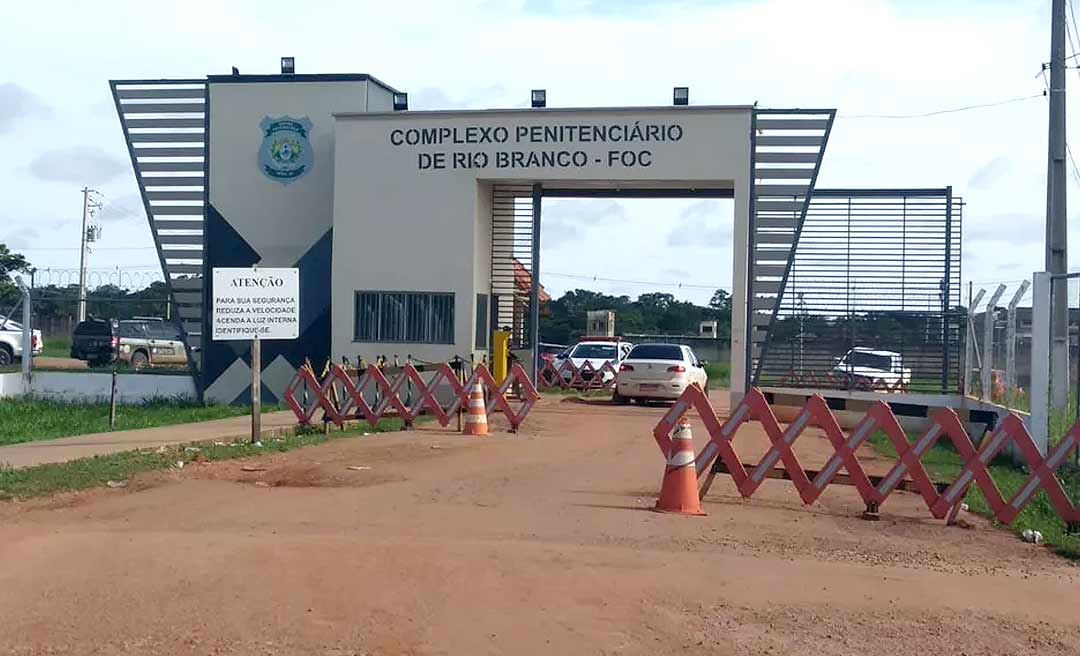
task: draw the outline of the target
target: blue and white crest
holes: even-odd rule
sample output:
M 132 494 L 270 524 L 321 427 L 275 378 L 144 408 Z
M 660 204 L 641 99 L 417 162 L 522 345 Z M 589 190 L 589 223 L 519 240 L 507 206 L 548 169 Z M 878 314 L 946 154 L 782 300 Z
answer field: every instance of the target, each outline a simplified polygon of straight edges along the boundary
M 298 180 L 309 172 L 313 164 L 313 150 L 309 139 L 312 123 L 307 117 L 296 119 L 286 115 L 278 118 L 267 116 L 259 123 L 263 138 L 259 152 L 259 168 L 269 178 L 285 184 Z

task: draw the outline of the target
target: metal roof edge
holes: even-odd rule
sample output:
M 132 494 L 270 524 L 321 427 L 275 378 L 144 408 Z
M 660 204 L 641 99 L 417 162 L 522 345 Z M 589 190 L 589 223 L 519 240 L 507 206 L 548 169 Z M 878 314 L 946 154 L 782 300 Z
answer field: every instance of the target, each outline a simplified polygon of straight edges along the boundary
M 625 106 L 603 107 L 511 108 L 440 110 L 413 110 L 382 112 L 338 112 L 331 114 L 337 119 L 377 118 L 396 117 L 402 118 L 409 117 L 419 118 L 445 116 L 520 114 L 526 113 L 539 114 L 622 112 L 648 112 L 671 111 L 696 113 L 710 111 L 750 112 L 755 108 L 751 105 L 708 105 L 680 106 L 666 105 L 664 106 Z

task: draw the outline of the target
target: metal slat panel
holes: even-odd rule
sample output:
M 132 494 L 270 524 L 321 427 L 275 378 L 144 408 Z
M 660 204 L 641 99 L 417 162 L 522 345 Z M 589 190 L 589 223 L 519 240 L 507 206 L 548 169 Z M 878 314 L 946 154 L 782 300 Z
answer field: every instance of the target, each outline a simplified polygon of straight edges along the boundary
M 779 294 L 781 286 L 780 282 L 768 282 L 764 281 L 762 282 L 754 282 L 753 287 L 754 293 L 773 294 Z
M 124 124 L 130 129 L 150 128 L 155 129 L 192 128 L 205 128 L 205 118 L 172 118 L 168 117 L 152 118 L 128 118 L 124 117 Z
M 771 163 L 784 164 L 807 163 L 815 164 L 818 160 L 820 154 L 816 152 L 756 152 L 754 158 L 757 163 Z
M 173 290 L 201 290 L 203 285 L 202 277 L 191 277 L 189 278 L 177 278 L 172 280 L 171 283 Z
M 156 157 L 160 158 L 169 157 L 183 157 L 190 158 L 203 157 L 205 154 L 205 147 L 201 146 L 183 147 L 138 147 L 134 148 L 135 157 Z
M 898 353 L 912 371 L 910 392 L 939 394 L 958 393 L 963 375 L 962 354 L 965 320 L 961 305 L 959 256 L 962 206 L 958 199 L 948 199 L 946 190 L 911 192 L 904 190 L 875 189 L 871 190 L 821 190 L 813 194 L 790 265 L 771 327 L 765 332 L 755 380 L 757 384 L 797 387 L 809 384 L 845 389 L 869 384 L 856 379 L 826 376 L 833 370 L 835 359 L 858 347 Z M 754 281 L 755 308 L 766 303 L 759 297 L 768 282 Z M 755 256 L 773 258 L 774 252 L 755 250 Z M 754 266 L 754 274 L 777 271 Z
M 758 212 L 783 211 L 789 211 L 793 212 L 800 211 L 803 206 L 803 201 L 782 201 L 760 200 L 756 202 L 755 208 Z
M 755 177 L 758 179 L 803 179 L 810 180 L 813 176 L 814 168 L 781 168 L 755 168 Z
M 825 130 L 828 126 L 829 122 L 829 118 L 819 119 L 768 119 L 758 118 L 755 123 L 757 128 L 763 130 Z
M 163 245 L 169 244 L 174 245 L 201 245 L 203 241 L 203 234 L 171 235 L 158 235 L 158 242 Z
M 203 205 L 151 205 L 151 212 L 155 217 L 162 216 L 203 216 Z
M 150 172 L 188 172 L 192 171 L 205 172 L 205 162 L 186 162 L 175 161 L 171 162 L 137 162 L 137 168 L 141 175 Z
M 786 269 L 786 265 L 780 264 L 753 264 L 753 275 L 756 277 L 779 277 L 783 275 Z M 755 285 L 758 284 L 755 280 Z
M 752 303 L 752 308 L 755 310 L 771 310 L 775 308 L 779 299 L 775 297 L 759 297 L 755 296 Z
M 201 318 L 202 310 L 201 312 L 201 307 L 185 306 L 178 306 L 175 308 L 178 316 L 182 319 L 196 319 Z
M 758 197 L 773 196 L 805 196 L 809 190 L 809 184 L 793 185 L 785 185 L 780 184 L 776 185 L 755 185 L 755 193 Z
M 197 265 L 193 264 L 167 264 L 167 268 L 170 274 L 194 274 L 201 273 L 204 267 L 200 264 Z
M 203 251 L 201 247 L 196 249 L 162 249 L 162 256 L 169 260 L 176 260 L 180 259 L 189 260 L 197 260 L 201 261 L 203 258 Z
M 170 190 L 168 191 L 148 191 L 146 194 L 148 200 L 153 201 L 176 201 L 180 200 L 189 201 L 204 201 L 204 191 L 198 191 Z M 202 213 L 201 206 L 198 213 Z
M 121 100 L 146 99 L 194 99 L 205 98 L 205 86 L 201 87 L 189 88 L 145 88 L 141 89 L 125 88 L 118 87 L 117 93 Z
M 201 306 L 203 299 L 202 292 L 186 292 L 174 291 L 173 296 L 174 302 L 181 305 L 194 305 Z
M 130 134 L 131 143 L 205 143 L 205 132 L 200 131 L 198 132 L 136 132 Z
M 200 220 L 154 220 L 154 226 L 158 231 L 165 230 L 198 230 L 200 231 L 204 229 L 204 222 Z
M 183 321 L 182 324 L 182 330 L 189 335 L 197 335 L 201 336 L 202 332 L 202 322 L 195 322 Z
M 782 135 L 762 135 L 756 137 L 755 142 L 757 146 L 782 147 L 820 147 L 823 142 L 823 136 Z
M 200 102 L 196 103 L 125 103 L 121 105 L 122 110 L 125 116 L 135 114 L 168 113 L 204 113 L 206 108 L 205 103 Z
M 205 178 L 202 176 L 142 176 L 143 183 L 146 187 L 159 186 L 196 186 L 200 187 L 204 185 Z
M 190 348 L 197 349 L 201 347 L 202 343 L 202 338 L 201 334 L 194 334 L 188 333 L 185 340 L 187 344 Z
M 755 228 L 789 228 L 794 229 L 796 224 L 796 220 L 794 216 L 782 216 L 778 217 L 770 216 L 759 216 L 754 219 Z
M 754 244 L 764 244 L 768 245 L 781 244 L 789 245 L 794 242 L 795 237 L 793 233 L 765 233 L 757 232 L 754 237 Z

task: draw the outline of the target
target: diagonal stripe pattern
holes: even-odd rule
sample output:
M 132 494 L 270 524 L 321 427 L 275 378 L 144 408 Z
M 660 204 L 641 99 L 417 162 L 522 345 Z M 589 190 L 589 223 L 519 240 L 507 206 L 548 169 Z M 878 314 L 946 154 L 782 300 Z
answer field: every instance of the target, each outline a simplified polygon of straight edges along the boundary
M 977 485 L 990 506 L 995 518 L 1006 525 L 1012 522 L 1040 489 L 1044 491 L 1060 519 L 1071 524 L 1080 522 L 1080 511 L 1070 500 L 1055 473 L 1080 443 L 1080 421 L 1074 426 L 1044 459 L 1040 453 L 1021 419 L 1014 414 L 1007 415 L 977 450 L 955 411 L 942 408 L 932 415 L 929 427 L 911 443 L 888 404 L 876 401 L 846 435 L 823 397 L 814 394 L 787 428 L 781 425 L 760 389 L 752 388 L 724 422 L 718 418 L 703 389 L 691 385 L 654 428 L 654 437 L 665 459 L 670 455 L 673 433 L 680 419 L 691 410 L 696 410 L 711 438 L 694 459 L 699 479 L 720 459 L 742 497 L 750 498 L 775 467 L 782 461 L 786 479 L 791 480 L 805 505 L 814 503 L 842 468 L 866 504 L 880 505 L 907 479 L 918 492 L 935 518 L 942 519 L 961 501 L 970 485 Z M 1006 503 L 987 466 L 1010 442 L 1016 445 L 1031 472 L 1023 485 Z M 922 457 L 943 438 L 949 440 L 964 463 L 958 478 L 939 494 L 921 462 Z M 856 456 L 856 452 L 876 431 L 885 434 L 899 455 L 889 472 L 874 485 Z M 821 428 L 833 448 L 833 454 L 811 479 L 791 448 L 800 435 L 809 427 Z M 731 444 L 740 427 L 751 420 L 761 424 L 772 444 L 756 467 L 748 471 Z
M 539 395 L 525 371 L 519 364 L 515 364 L 504 381 L 497 385 L 486 366 L 481 365 L 474 368 L 468 380 L 463 384 L 447 363 L 438 367 L 428 382 L 412 364 L 407 364 L 390 380 L 378 366 L 370 365 L 361 372 L 338 365 L 331 365 L 321 382 L 307 366 L 299 368 L 282 395 L 301 425 L 310 424 L 321 407 L 324 419 L 341 427 L 346 421 L 363 419 L 373 426 L 384 417 L 400 417 L 409 428 L 421 414 L 430 412 L 443 427 L 468 403 L 468 391 L 479 383 L 484 390 L 488 416 L 501 411 L 515 433 L 539 399 Z M 444 407 L 440 402 L 436 391 L 449 387 L 451 401 Z

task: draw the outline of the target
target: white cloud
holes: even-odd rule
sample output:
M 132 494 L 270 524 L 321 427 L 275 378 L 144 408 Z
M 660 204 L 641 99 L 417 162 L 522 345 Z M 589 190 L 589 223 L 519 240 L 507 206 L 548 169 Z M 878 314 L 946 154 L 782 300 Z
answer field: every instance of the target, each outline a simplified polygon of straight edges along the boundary
M 10 131 L 17 126 L 17 121 L 26 118 L 45 118 L 51 116 L 52 110 L 40 99 L 22 86 L 12 83 L 0 84 L 0 134 Z
M 683 211 L 676 226 L 672 229 L 667 238 L 667 245 L 673 247 L 721 248 L 730 247 L 733 234 L 732 217 L 718 200 L 701 200 L 690 206 Z
M 107 153 L 102 149 L 94 146 L 72 146 L 65 148 L 47 151 L 37 156 L 30 162 L 29 169 L 34 176 L 44 181 L 67 182 L 77 184 L 98 184 L 109 181 L 123 172 L 129 166 L 126 162 Z
M 1003 156 L 999 156 L 994 158 L 978 169 L 971 177 L 968 183 L 969 187 L 975 189 L 988 189 L 1003 178 L 1010 168 L 1010 163 L 1008 158 Z

